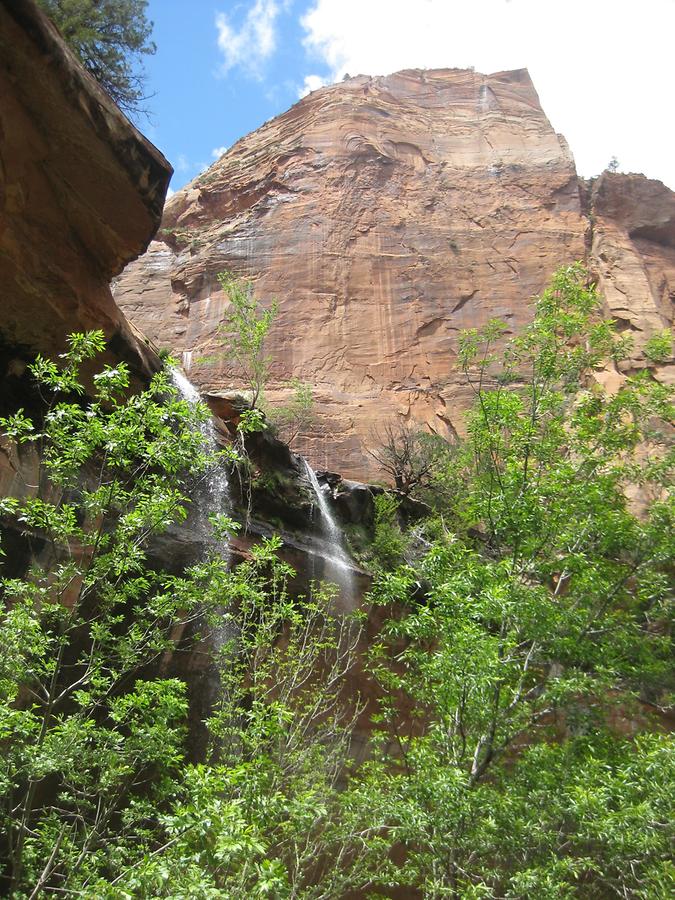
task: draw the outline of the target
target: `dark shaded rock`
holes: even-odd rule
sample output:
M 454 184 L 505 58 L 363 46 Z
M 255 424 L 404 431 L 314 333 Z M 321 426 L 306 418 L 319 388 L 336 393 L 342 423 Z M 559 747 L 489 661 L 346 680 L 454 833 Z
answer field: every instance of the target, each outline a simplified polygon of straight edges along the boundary
M 666 247 L 675 248 L 675 194 L 660 181 L 648 179 L 641 175 L 605 172 L 593 181 L 592 196 L 592 207 L 595 215 L 612 220 L 615 225 L 623 229 L 633 238 L 645 238 Z
M 341 519 L 346 522 L 371 527 L 373 522 L 374 510 L 373 498 L 378 488 L 363 483 L 341 479 L 337 485 L 335 496 L 335 504 Z

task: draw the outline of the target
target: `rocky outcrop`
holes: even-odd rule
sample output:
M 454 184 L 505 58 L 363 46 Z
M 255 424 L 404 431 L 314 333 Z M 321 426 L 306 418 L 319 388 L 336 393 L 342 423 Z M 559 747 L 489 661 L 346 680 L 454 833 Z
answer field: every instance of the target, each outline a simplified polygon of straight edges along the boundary
M 236 388 L 236 372 L 224 362 L 202 361 L 218 351 L 217 328 L 228 303 L 215 276 L 225 268 L 252 279 L 262 301 L 277 297 L 281 308 L 269 342 L 275 365 L 268 396 L 273 403 L 285 400 L 289 378 L 304 380 L 314 388 L 317 417 L 297 443 L 314 465 L 362 478 L 379 474 L 367 451 L 386 421 L 411 418 L 446 436 L 460 429 L 471 393 L 455 368 L 458 332 L 498 316 L 517 331 L 530 315 L 529 298 L 541 290 L 557 266 L 590 255 L 613 314 L 646 334 L 661 322 L 672 276 L 667 247 L 672 196 L 663 186 L 636 176 L 609 176 L 581 191 L 572 156 L 543 113 L 529 75 L 523 70 L 484 76 L 469 70 L 407 71 L 380 78 L 357 77 L 316 92 L 234 145 L 216 164 L 168 202 L 158 240 L 120 278 L 114 295 L 126 314 L 156 341 L 183 357 L 193 380 L 205 390 Z
M 69 332 L 101 327 L 109 340 L 110 359 L 125 359 L 141 380 L 157 366 L 157 358 L 113 301 L 108 282 L 145 249 L 157 228 L 172 169 L 160 153 L 137 131 L 68 50 L 54 26 L 30 0 L 4 0 L 0 5 L 0 282 L 4 294 L 0 322 L 1 404 L 11 408 L 23 363 L 38 351 L 53 356 L 62 350 Z
M 124 273 L 114 293 L 124 312 L 157 342 L 191 358 L 191 378 L 206 390 L 232 384 L 234 372 L 225 365 L 199 362 L 217 347 L 216 329 L 227 303 L 215 277 L 224 268 L 253 278 L 260 298 L 279 298 L 280 310 L 269 342 L 275 365 L 269 400 L 284 400 L 286 382 L 293 377 L 312 384 L 317 402 L 317 421 L 298 444 L 314 464 L 356 478 L 375 473 L 363 446 L 377 442 L 376 431 L 393 418 L 411 416 L 445 436 L 462 426 L 459 411 L 468 402 L 468 389 L 454 372 L 458 332 L 500 315 L 516 330 L 529 317 L 528 301 L 560 263 L 583 255 L 585 229 L 573 160 L 564 140 L 552 130 L 525 70 L 485 76 L 466 70 L 406 71 L 383 78 L 357 77 L 312 94 L 238 143 L 206 173 L 169 201 L 158 239 L 143 258 Z
M 629 332 L 633 341 L 633 351 L 615 374 L 607 373 L 611 382 L 618 383 L 623 373 L 645 365 L 644 349 L 649 338 L 655 333 L 673 324 L 673 304 L 675 300 L 675 194 L 658 181 L 650 180 L 640 175 L 613 174 L 605 172 L 589 186 L 589 217 L 592 223 L 592 242 L 589 262 L 595 273 L 609 312 L 620 330 Z M 672 383 L 675 379 L 675 367 L 672 360 L 656 368 L 659 379 Z
M 171 170 L 161 154 L 143 138 L 69 52 L 56 29 L 31 0 L 2 0 L 0 7 L 0 281 L 3 307 L 0 316 L 0 416 L 23 408 L 39 416 L 44 406 L 25 367 L 40 352 L 54 359 L 64 348 L 69 332 L 103 328 L 108 340 L 107 362 L 128 361 L 137 386 L 160 364 L 156 355 L 115 305 L 109 286 L 110 279 L 146 248 L 158 225 Z M 0 496 L 22 494 L 39 483 L 39 458 L 34 450 L 24 446 L 19 453 L 7 441 L 0 449 Z M 29 561 L 27 543 L 3 524 L 3 543 L 7 552 L 4 574 L 20 574 Z

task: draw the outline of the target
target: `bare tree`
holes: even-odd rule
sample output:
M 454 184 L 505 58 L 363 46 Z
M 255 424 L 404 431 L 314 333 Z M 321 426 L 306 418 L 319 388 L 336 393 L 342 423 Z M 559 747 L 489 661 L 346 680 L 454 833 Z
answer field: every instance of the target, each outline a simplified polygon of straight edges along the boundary
M 370 455 L 392 479 L 397 490 L 408 496 L 415 488 L 427 485 L 432 478 L 433 470 L 442 450 L 447 449 L 447 444 L 440 436 L 424 430 L 417 425 L 399 421 L 385 423 L 383 429 L 372 431 L 372 439 L 377 445 L 377 449 L 367 451 Z

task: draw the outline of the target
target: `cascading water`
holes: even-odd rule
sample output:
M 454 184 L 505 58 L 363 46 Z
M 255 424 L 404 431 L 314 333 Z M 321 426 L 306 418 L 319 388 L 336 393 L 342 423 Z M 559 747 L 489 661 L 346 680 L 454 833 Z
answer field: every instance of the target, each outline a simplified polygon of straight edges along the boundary
M 195 505 L 197 509 L 199 531 L 207 544 L 216 545 L 216 549 L 225 557 L 229 557 L 229 547 L 226 540 L 214 541 L 208 520 L 209 515 L 215 513 L 229 513 L 231 508 L 229 483 L 226 471 L 222 464 L 217 463 L 208 471 L 204 487 L 198 490 Z M 198 390 L 178 368 L 171 368 L 172 382 L 185 400 L 193 406 L 201 402 L 201 397 Z M 219 450 L 215 426 L 210 416 L 206 421 L 200 424 L 199 428 L 206 441 L 208 450 L 215 453 Z
M 207 473 L 206 481 L 198 487 L 193 498 L 195 521 L 195 527 L 205 547 L 209 547 L 229 563 L 230 557 L 230 549 L 227 539 L 216 539 L 209 522 L 209 515 L 215 513 L 229 514 L 231 510 L 229 483 L 226 471 L 222 463 L 215 463 Z M 237 633 L 232 621 L 225 616 L 226 609 L 222 606 L 219 610 L 221 615 L 220 620 L 211 630 L 211 637 L 215 651 L 219 654 L 232 645 Z M 171 368 L 172 382 L 185 400 L 193 406 L 201 402 L 201 394 L 184 374 L 178 368 Z M 222 686 L 217 668 L 209 668 L 204 690 L 205 709 L 213 709 L 222 690 Z M 215 426 L 210 415 L 206 421 L 200 424 L 199 428 L 206 441 L 208 450 L 216 454 L 219 448 Z
M 324 490 L 320 484 L 315 472 L 306 460 L 304 460 L 309 481 L 315 493 L 325 539 L 330 548 L 330 554 L 321 554 L 327 566 L 324 575 L 326 580 L 336 583 L 340 587 L 344 602 L 348 603 L 354 598 L 354 585 L 353 562 L 345 550 L 342 532 L 335 520 Z

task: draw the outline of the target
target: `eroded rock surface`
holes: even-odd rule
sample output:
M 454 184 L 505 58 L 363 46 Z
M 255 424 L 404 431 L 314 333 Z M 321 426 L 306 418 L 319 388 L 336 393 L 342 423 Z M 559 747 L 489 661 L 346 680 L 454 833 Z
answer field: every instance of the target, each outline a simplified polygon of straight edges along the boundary
M 30 0 L 4 0 L 0 6 L 0 282 L 3 291 L 0 321 L 0 361 L 3 365 L 3 404 L 7 380 L 20 374 L 21 362 L 39 352 L 53 356 L 63 350 L 68 333 L 100 327 L 107 335 L 112 360 L 125 359 L 141 380 L 156 366 L 156 359 L 113 301 L 108 282 L 145 249 L 157 228 L 172 169 L 161 154 L 137 131 L 68 50 L 54 26 Z
M 645 365 L 644 348 L 652 334 L 673 325 L 673 306 L 675 299 L 675 194 L 658 181 L 648 179 L 643 176 L 603 173 L 590 187 L 590 218 L 592 222 L 592 244 L 589 263 L 595 272 L 609 312 L 620 330 L 629 332 L 633 341 L 633 351 L 617 373 L 608 373 L 612 383 L 618 383 L 623 373 Z M 658 366 L 656 370 L 658 378 L 671 383 L 675 380 L 675 369 L 672 358 L 668 363 Z
M 224 269 L 255 279 L 256 294 L 264 301 L 277 297 L 281 308 L 269 342 L 275 365 L 268 400 L 282 403 L 291 377 L 313 385 L 317 419 L 295 442 L 315 466 L 362 479 L 379 475 L 367 448 L 378 444 L 377 431 L 394 418 L 413 419 L 446 437 L 462 429 L 463 413 L 473 394 L 456 369 L 457 333 L 500 316 L 516 332 L 532 314 L 528 299 L 541 290 L 557 267 L 592 253 L 611 310 L 645 335 L 663 320 L 672 277 L 672 195 L 658 183 L 618 175 L 582 192 L 570 151 L 548 122 L 526 70 L 484 76 L 468 70 L 404 71 L 387 77 L 358 77 L 315 92 L 232 147 L 214 166 L 169 201 L 158 238 L 143 257 L 124 272 L 114 292 L 121 307 L 153 340 L 182 356 L 193 381 L 205 390 L 220 391 L 241 385 L 225 361 L 202 361 L 219 351 L 217 329 L 228 304 L 215 276 Z

